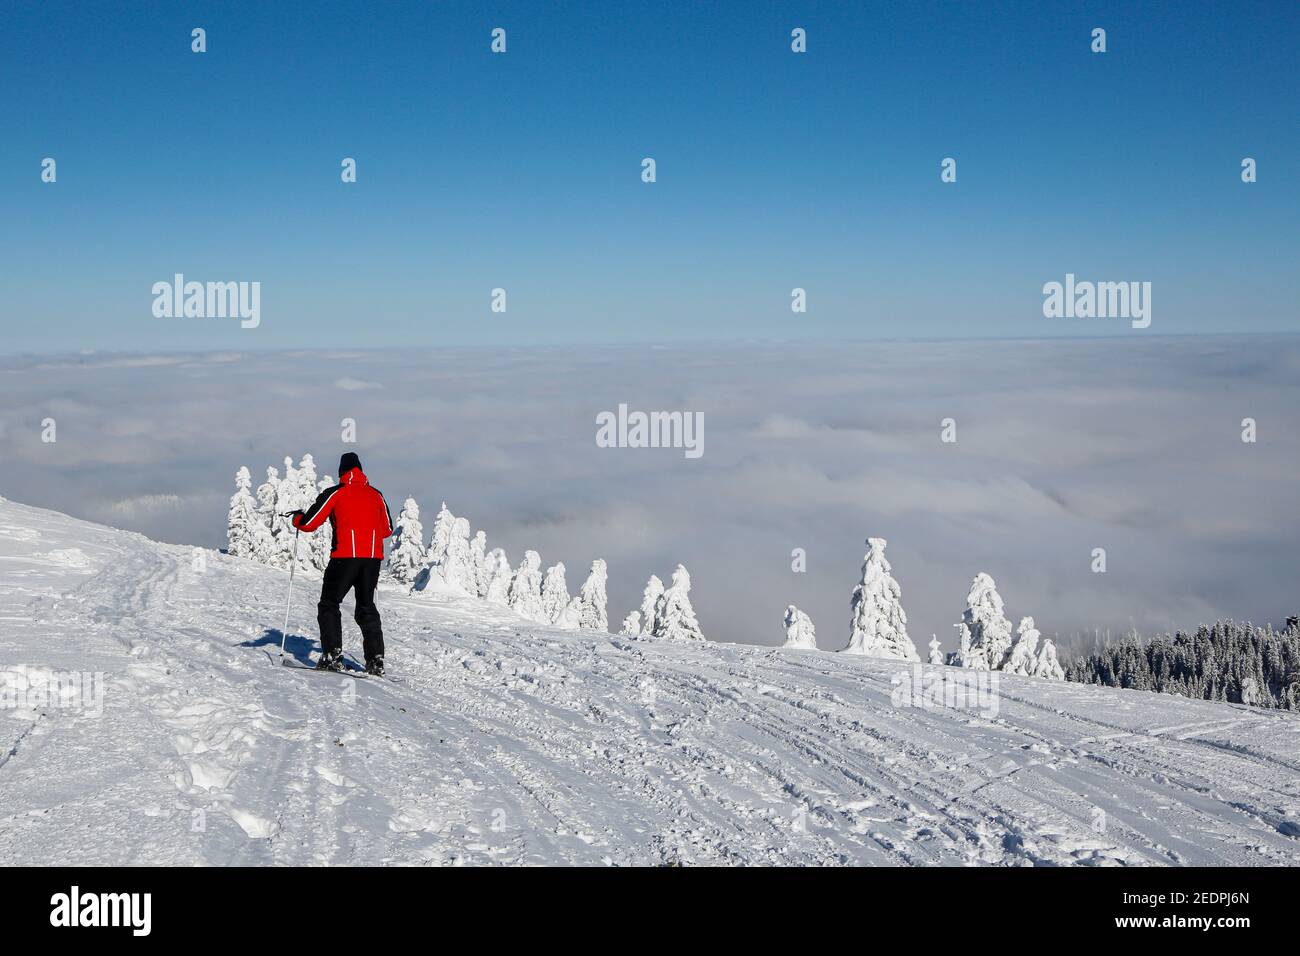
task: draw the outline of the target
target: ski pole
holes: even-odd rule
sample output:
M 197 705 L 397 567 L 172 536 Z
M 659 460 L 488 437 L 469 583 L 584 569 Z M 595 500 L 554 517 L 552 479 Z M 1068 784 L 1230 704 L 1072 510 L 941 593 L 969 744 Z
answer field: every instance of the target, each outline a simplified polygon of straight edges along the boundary
M 289 620 L 292 596 L 292 588 L 294 576 L 296 571 L 298 538 L 300 531 L 296 526 L 295 531 L 293 550 L 286 605 L 285 621 L 282 630 L 282 638 L 280 650 L 280 657 L 282 662 L 285 652 L 285 645 L 287 638 L 287 631 Z M 283 515 L 287 517 L 291 515 Z

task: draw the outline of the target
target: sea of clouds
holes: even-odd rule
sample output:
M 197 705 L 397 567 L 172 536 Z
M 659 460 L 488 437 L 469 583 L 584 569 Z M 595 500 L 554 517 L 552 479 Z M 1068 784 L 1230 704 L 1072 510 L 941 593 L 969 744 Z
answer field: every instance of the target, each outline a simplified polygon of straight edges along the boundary
M 1031 613 L 1042 631 L 1070 643 L 1086 633 L 1167 630 L 1225 617 L 1277 623 L 1297 611 L 1297 467 L 1300 463 L 1300 338 L 1283 336 L 1172 338 L 1123 336 L 1105 339 L 558 349 L 15 356 L 0 359 L 0 495 L 171 541 L 221 548 L 235 470 L 246 464 L 258 484 L 268 465 L 311 451 L 321 474 L 332 473 L 341 452 L 355 449 L 396 512 L 408 494 L 419 501 L 427 531 L 442 500 L 518 562 L 525 547 L 565 563 L 574 590 L 594 557 L 608 560 L 611 624 L 635 607 L 650 572 L 666 580 L 678 561 L 690 568 L 700 624 L 714 640 L 779 644 L 784 607 L 793 602 L 813 616 L 822 648 L 839 649 L 848 639 L 849 602 L 868 536 L 883 536 L 920 652 L 934 633 L 951 649 L 970 580 L 980 570 L 994 575 L 1012 620 Z M 703 413 L 705 454 L 691 459 L 679 449 L 599 448 L 595 416 L 622 403 L 633 409 Z M 357 445 L 340 443 L 342 419 L 357 421 Z M 1257 421 L 1258 442 L 1242 443 L 1242 418 Z M 944 418 L 956 420 L 956 443 L 939 441 Z M 1106 548 L 1107 573 L 1093 573 L 1093 548 Z M 57 421 L 57 442 L 41 442 L 45 418 Z M 807 552 L 806 573 L 791 570 L 795 548 Z

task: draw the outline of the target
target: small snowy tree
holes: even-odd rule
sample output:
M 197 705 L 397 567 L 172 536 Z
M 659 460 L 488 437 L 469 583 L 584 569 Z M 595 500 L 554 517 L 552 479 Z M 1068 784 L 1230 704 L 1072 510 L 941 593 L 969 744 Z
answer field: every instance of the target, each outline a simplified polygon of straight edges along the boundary
M 1005 663 L 1002 669 L 1008 673 L 1020 675 L 1032 675 L 1036 668 L 1039 649 L 1040 632 L 1035 628 L 1033 618 L 1026 616 L 1021 619 L 1017 629 L 1017 635 L 1011 647 Z
M 982 658 L 977 655 L 973 655 L 971 649 L 971 632 L 965 623 L 959 623 L 952 626 L 959 628 L 959 641 L 957 650 L 948 654 L 947 659 L 947 665 L 958 667 L 970 667 L 974 669 L 979 669 L 978 665 Z M 968 665 L 967 661 L 973 661 Z
M 557 624 L 561 622 L 570 601 L 565 574 L 567 570 L 562 562 L 558 562 L 546 570 L 541 589 L 541 619 L 546 622 Z
M 887 542 L 882 538 L 868 538 L 868 552 L 864 558 L 861 581 L 854 589 L 851 602 L 852 612 L 851 632 L 848 645 L 843 649 L 845 653 L 919 661 L 919 656 L 906 631 L 906 616 L 901 605 L 901 589 L 891 574 L 891 568 L 884 555 Z
M 451 533 L 439 569 L 444 580 L 450 587 L 458 589 L 470 594 L 475 594 L 478 588 L 474 579 L 472 559 L 470 548 L 470 526 L 468 520 L 462 517 L 458 517 L 453 520 Z
M 228 542 L 227 553 L 233 556 L 249 558 L 254 557 L 257 551 L 256 539 L 261 527 L 257 511 L 257 504 L 251 493 L 251 477 L 247 467 L 240 466 L 236 475 L 236 490 L 230 501 L 228 516 Z
M 1261 699 L 1261 693 L 1258 681 L 1253 677 L 1246 677 L 1241 680 L 1239 697 L 1241 698 L 1241 703 L 1247 706 L 1259 706 Z
M 641 616 L 640 612 L 634 610 L 626 616 L 620 629 L 620 635 L 634 638 L 640 636 L 641 632 Z
M 785 648 L 813 649 L 817 648 L 814 626 L 809 616 L 794 605 L 789 605 L 783 618 L 786 635 Z
M 405 501 L 398 517 L 387 559 L 387 567 L 394 580 L 408 587 L 413 585 L 417 576 L 427 561 L 423 538 L 423 528 L 420 521 L 418 503 L 409 496 Z
M 1058 659 L 1057 652 L 1054 642 L 1049 639 L 1044 639 L 1036 659 L 1032 676 L 1050 680 L 1061 681 L 1065 679 L 1064 670 Z
M 427 565 L 432 569 L 441 569 L 445 561 L 454 531 L 455 519 L 444 501 L 435 518 L 429 546 L 426 553 Z
M 928 644 L 929 650 L 928 663 L 936 665 L 941 665 L 945 663 L 945 656 L 941 650 L 940 642 L 937 640 L 937 636 L 932 634 L 932 641 Z
M 490 603 L 506 606 L 509 604 L 509 590 L 512 579 L 512 570 L 507 556 L 502 548 L 493 548 L 486 557 L 486 567 L 487 583 L 484 597 Z
M 283 479 L 277 484 L 273 523 L 274 535 L 280 552 L 278 564 L 283 567 L 289 567 L 293 562 L 295 552 L 299 568 L 306 566 L 309 560 L 300 544 L 300 535 L 296 534 L 290 518 L 283 516 L 295 510 L 308 508 L 310 502 L 302 502 L 303 494 L 299 471 L 291 457 L 286 456 L 283 461 L 285 470 Z
M 527 550 L 523 560 L 510 582 L 508 602 L 510 607 L 523 617 L 535 621 L 544 621 L 541 603 L 541 560 L 537 551 Z
M 684 566 L 679 564 L 673 573 L 670 586 L 662 593 L 656 613 L 654 637 L 676 640 L 704 640 L 689 597 L 691 583 L 690 576 Z
M 608 574 L 606 562 L 602 559 L 595 559 L 591 564 L 589 574 L 575 599 L 577 616 L 576 624 L 579 628 L 608 631 L 607 598 L 606 587 Z
M 257 488 L 256 495 L 258 509 L 269 530 L 270 524 L 269 520 L 274 509 L 274 504 L 280 479 L 277 470 L 274 466 L 269 466 L 266 470 L 266 481 Z
M 283 458 L 284 476 L 281 482 L 280 489 L 285 500 L 297 500 L 298 477 L 297 470 L 290 455 Z
M 280 538 L 283 532 L 282 523 L 277 514 L 277 505 L 281 480 L 277 469 L 273 466 L 268 466 L 266 473 L 266 481 L 259 486 L 256 493 L 259 517 L 266 531 L 266 547 L 262 563 L 278 567 L 288 567 L 288 561 L 283 559 L 285 554 Z
M 333 527 L 328 521 L 311 536 L 311 545 L 310 550 L 312 562 L 317 569 L 323 571 L 328 565 L 333 547 Z M 308 507 L 314 502 L 316 496 L 335 483 L 330 476 L 324 476 L 317 485 L 316 492 L 303 508 Z
M 555 623 L 559 626 L 571 629 L 576 629 L 580 627 L 582 608 L 580 595 L 574 595 L 562 611 L 558 619 Z
M 285 456 L 283 460 L 284 474 L 278 488 L 278 508 L 282 512 L 298 506 L 301 496 L 301 488 L 298 470 L 290 456 Z
M 485 531 L 479 530 L 475 534 L 470 543 L 471 570 L 474 584 L 473 593 L 480 598 L 486 597 L 488 582 L 488 577 L 486 543 Z
M 970 632 L 970 652 L 964 656 L 963 666 L 974 669 L 999 670 L 1003 667 L 1012 643 L 1010 621 L 1005 617 L 1003 602 L 990 575 L 981 571 L 974 578 L 967 599 L 967 607 L 963 614 L 963 623 Z
M 299 503 L 298 507 L 305 509 L 311 505 L 319 492 L 316 471 L 313 456 L 309 453 L 303 455 L 296 472 L 297 484 L 297 499 Z
M 664 589 L 662 581 L 652 573 L 643 592 L 643 599 L 639 614 L 640 626 L 640 635 L 648 637 L 656 634 L 658 612 Z

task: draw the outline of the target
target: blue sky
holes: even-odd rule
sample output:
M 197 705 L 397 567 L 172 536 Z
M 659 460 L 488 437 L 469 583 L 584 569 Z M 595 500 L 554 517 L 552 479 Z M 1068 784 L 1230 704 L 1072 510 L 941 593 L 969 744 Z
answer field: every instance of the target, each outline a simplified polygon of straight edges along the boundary
M 1297 329 L 1300 91 L 1294 69 L 1300 13 L 1296 3 L 993 4 L 639 3 L 6 3 L 0 38 L 0 199 L 6 283 L 1 303 L 6 351 L 476 345 L 1121 334 L 1125 324 L 1044 319 L 1040 287 L 1072 270 L 1082 278 L 1153 282 L 1153 334 L 1284 331 Z M 192 279 L 261 281 L 262 326 L 249 331 L 228 320 L 154 319 L 150 286 L 178 271 Z M 488 311 L 489 290 L 500 285 L 510 294 L 505 316 Z M 507 28 L 509 53 L 489 53 L 489 30 Z M 809 314 L 789 312 L 792 287 L 808 289 Z M 790 53 L 789 30 L 807 28 L 809 53 Z M 940 184 L 939 161 L 958 158 L 958 183 Z M 1240 183 L 1241 157 L 1259 161 L 1259 183 Z M 339 182 L 342 157 L 358 159 L 359 183 Z M 1089 52 L 1090 29 L 1107 28 L 1108 53 Z M 208 30 L 208 53 L 190 53 L 192 27 Z M 656 158 L 659 182 L 640 182 L 641 157 Z M 59 182 L 40 183 L 40 160 L 57 159 Z

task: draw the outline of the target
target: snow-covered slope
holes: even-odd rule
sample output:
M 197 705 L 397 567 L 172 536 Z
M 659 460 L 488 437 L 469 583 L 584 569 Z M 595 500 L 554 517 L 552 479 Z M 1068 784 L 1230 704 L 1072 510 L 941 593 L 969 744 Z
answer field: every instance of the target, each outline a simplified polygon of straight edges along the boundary
M 1022 678 L 1002 678 L 998 715 L 892 706 L 890 680 L 909 664 L 826 653 L 735 645 L 650 643 L 536 626 L 478 600 L 381 595 L 391 668 L 405 683 L 318 675 L 273 664 L 287 574 L 211 552 L 197 569 L 190 550 L 0 500 L 0 663 L 9 678 L 39 681 L 44 670 L 105 672 L 103 711 L 37 705 L 0 712 L 0 863 L 125 864 L 501 863 L 1300 864 L 1300 717 L 1283 713 Z M 314 579 L 302 577 L 290 633 L 314 635 Z M 291 635 L 290 649 L 305 660 L 315 641 Z

